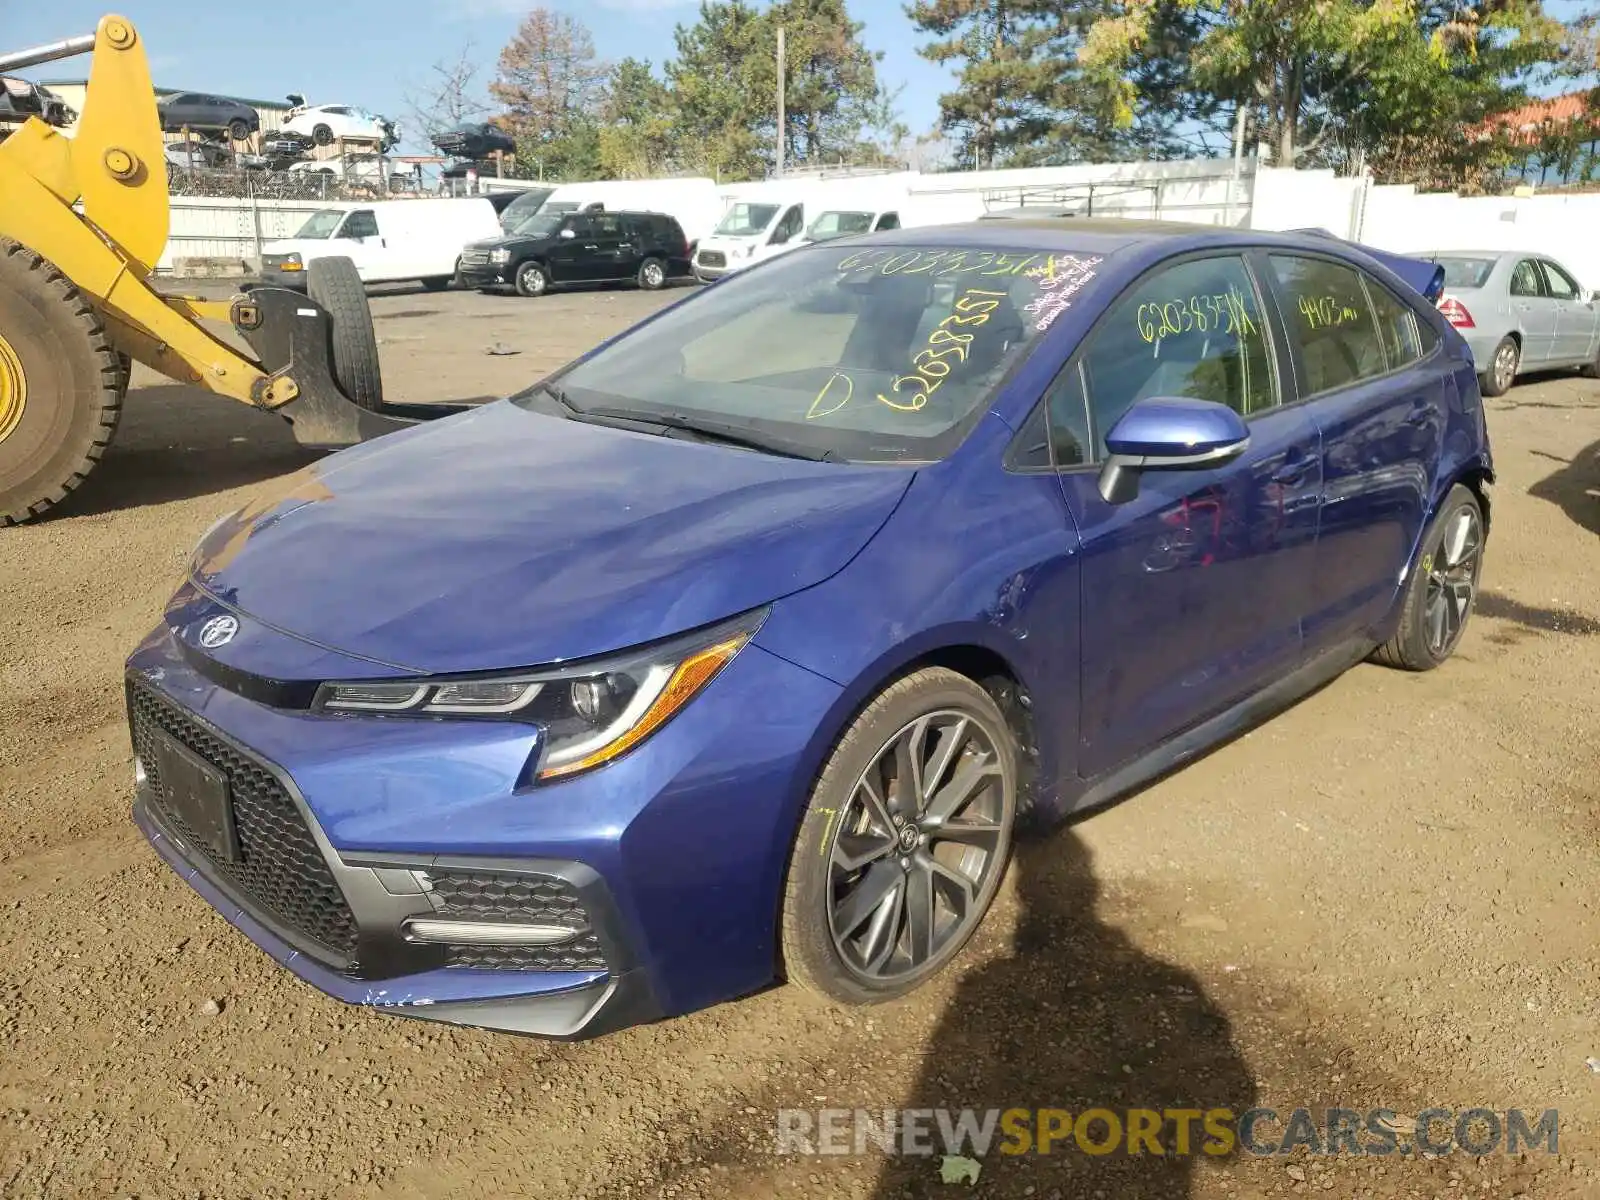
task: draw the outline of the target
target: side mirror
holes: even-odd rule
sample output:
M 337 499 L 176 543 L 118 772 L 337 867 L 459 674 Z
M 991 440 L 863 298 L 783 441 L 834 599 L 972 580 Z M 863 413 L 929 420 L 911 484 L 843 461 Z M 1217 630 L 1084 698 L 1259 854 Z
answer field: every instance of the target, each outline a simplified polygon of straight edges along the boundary
M 1145 470 L 1201 468 L 1217 466 L 1239 455 L 1249 446 L 1250 434 L 1241 416 L 1226 405 L 1189 398 L 1153 398 L 1135 403 L 1115 424 L 1105 437 L 1108 455 L 1099 477 L 1099 493 L 1108 504 L 1123 504 L 1137 497 L 1140 477 Z
M 575 239 L 575 231 L 564 227 L 559 233 L 559 237 L 562 239 Z

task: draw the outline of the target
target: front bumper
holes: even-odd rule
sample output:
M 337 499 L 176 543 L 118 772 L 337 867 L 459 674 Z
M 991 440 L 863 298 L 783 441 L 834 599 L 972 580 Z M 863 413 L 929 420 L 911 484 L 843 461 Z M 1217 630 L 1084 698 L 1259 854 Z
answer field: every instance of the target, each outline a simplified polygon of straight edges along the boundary
M 476 289 L 480 289 L 510 286 L 514 281 L 514 267 L 509 263 L 498 265 L 490 263 L 486 264 L 471 264 L 463 263 L 458 269 L 458 278 L 462 287 Z
M 742 995 L 771 983 L 776 973 L 776 910 L 806 770 L 798 769 L 811 733 L 838 698 L 838 687 L 750 645 L 692 705 L 637 749 L 603 770 L 531 791 L 520 781 L 539 739 L 535 729 L 510 723 L 326 717 L 290 707 L 295 701 L 253 690 L 264 677 L 249 659 L 225 665 L 199 657 L 181 628 L 210 618 L 211 604 L 193 599 L 129 658 L 128 714 L 138 765 L 134 819 L 162 858 L 242 932 L 302 980 L 343 1001 L 415 1017 L 563 1039 L 586 1038 Z M 191 820 L 160 777 L 173 743 L 225 778 L 233 846 L 218 849 L 217 829 Z M 575 935 L 558 945 L 484 948 L 438 930 L 440 921 L 572 927 Z M 244 627 L 232 645 L 287 667 L 294 641 L 240 616 Z M 420 943 L 418 919 L 435 923 Z M 308 670 L 338 672 L 326 659 Z
M 307 288 L 307 271 L 303 269 L 286 271 L 277 266 L 264 264 L 253 281 L 254 286 L 287 288 L 304 292 Z

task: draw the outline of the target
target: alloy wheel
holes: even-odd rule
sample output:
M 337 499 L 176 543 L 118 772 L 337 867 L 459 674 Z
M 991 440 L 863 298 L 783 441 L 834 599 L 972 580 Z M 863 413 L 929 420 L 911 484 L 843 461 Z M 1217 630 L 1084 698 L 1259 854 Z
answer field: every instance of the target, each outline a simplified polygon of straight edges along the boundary
M 991 880 L 1003 868 L 1007 841 L 1005 775 L 994 739 L 972 715 L 952 709 L 922 715 L 890 738 L 857 781 L 848 802 L 837 815 L 834 835 L 826 846 L 830 859 L 830 932 L 841 959 L 856 974 L 882 983 L 927 971 L 948 947 L 960 944 L 984 914 Z
M 1482 550 L 1482 526 L 1478 514 L 1471 507 L 1461 507 L 1450 516 L 1443 530 L 1439 546 L 1427 566 L 1427 589 L 1424 602 L 1425 629 L 1429 651 L 1438 659 L 1447 655 L 1461 636 L 1475 596 Z
M 1502 392 L 1510 387 L 1514 381 L 1518 359 L 1518 350 L 1513 342 L 1507 341 L 1500 346 L 1495 356 L 1494 367 L 1496 385 Z
M 659 287 L 664 282 L 664 273 L 660 264 L 652 262 L 645 265 L 643 272 L 646 285 L 651 288 Z

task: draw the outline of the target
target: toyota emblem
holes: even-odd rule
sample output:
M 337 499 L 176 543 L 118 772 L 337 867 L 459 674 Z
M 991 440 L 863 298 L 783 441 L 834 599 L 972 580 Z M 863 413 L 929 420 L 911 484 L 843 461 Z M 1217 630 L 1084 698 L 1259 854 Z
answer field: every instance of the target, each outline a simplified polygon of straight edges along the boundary
M 209 649 L 219 648 L 231 641 L 238 631 L 239 624 L 236 618 L 230 615 L 221 615 L 209 619 L 202 625 L 198 637 L 199 644 L 203 647 Z

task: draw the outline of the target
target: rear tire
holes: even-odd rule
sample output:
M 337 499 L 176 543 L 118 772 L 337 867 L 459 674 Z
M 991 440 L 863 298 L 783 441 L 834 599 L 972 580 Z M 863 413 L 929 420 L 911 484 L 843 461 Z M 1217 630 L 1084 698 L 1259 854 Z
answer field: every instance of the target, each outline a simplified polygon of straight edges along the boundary
M 666 285 L 666 269 L 661 259 L 654 257 L 648 257 L 641 263 L 637 277 L 638 286 L 645 290 L 659 290 Z
M 1429 671 L 1444 662 L 1456 648 L 1470 618 L 1477 593 L 1485 534 L 1482 508 L 1476 495 L 1466 485 L 1455 484 L 1423 539 L 1421 555 L 1408 580 L 1398 627 L 1393 637 L 1374 652 L 1372 660 L 1387 666 L 1413 671 Z
M 314 258 L 307 268 L 307 292 L 309 297 L 329 313 L 331 321 L 331 364 L 335 380 L 346 397 L 360 407 L 373 411 L 379 411 L 383 405 L 381 370 L 372 316 L 365 287 L 352 260 L 346 256 Z
M 7 238 L 0 237 L 0 527 L 36 518 L 61 501 L 85 479 L 112 440 L 121 411 L 120 366 L 96 311 L 78 289 L 47 260 Z
M 1505 394 L 1514 383 L 1520 360 L 1520 347 L 1515 339 L 1508 334 L 1497 345 L 1488 368 L 1479 374 L 1480 388 L 1483 395 L 1489 397 L 1498 397 Z
M 1600 378 L 1600 354 L 1598 354 L 1595 360 L 1579 368 L 1579 373 L 1582 377 L 1589 378 Z
M 250 134 L 249 124 L 240 119 L 235 119 L 228 127 L 228 132 L 233 141 L 238 142 L 246 141 Z
M 325 124 L 319 124 L 314 127 L 312 134 L 313 142 L 317 145 L 325 146 L 331 144 L 334 140 L 331 128 Z

